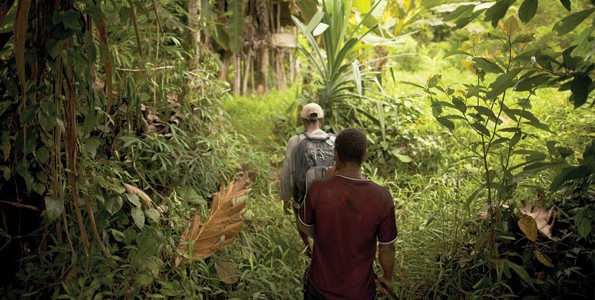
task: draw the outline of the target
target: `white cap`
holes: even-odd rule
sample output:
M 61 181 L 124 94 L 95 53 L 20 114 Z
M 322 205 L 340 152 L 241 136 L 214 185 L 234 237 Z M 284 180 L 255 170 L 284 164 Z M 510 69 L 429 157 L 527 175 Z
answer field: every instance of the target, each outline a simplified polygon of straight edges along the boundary
M 304 119 L 312 120 L 316 120 L 320 119 L 324 117 L 324 114 L 322 109 L 318 104 L 314 103 L 307 103 L 302 109 L 301 113 L 301 117 Z

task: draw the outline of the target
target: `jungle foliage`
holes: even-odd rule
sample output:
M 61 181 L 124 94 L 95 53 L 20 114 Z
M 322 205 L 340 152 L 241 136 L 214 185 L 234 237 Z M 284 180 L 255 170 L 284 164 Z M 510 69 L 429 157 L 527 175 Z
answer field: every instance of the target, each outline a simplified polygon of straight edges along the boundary
M 292 218 L 283 215 L 277 197 L 278 169 L 283 159 L 284 141 L 301 130 L 296 112 L 307 101 L 317 101 L 328 111 L 327 129 L 336 133 L 348 126 L 362 127 L 368 135 L 370 157 L 364 166 L 365 175 L 389 188 L 395 201 L 400 235 L 397 245 L 396 293 L 403 299 L 452 298 L 593 298 L 595 219 L 595 158 L 594 121 L 593 1 L 500 0 L 482 3 L 428 0 L 382 1 L 290 1 L 299 36 L 300 82 L 288 89 L 256 97 L 231 96 L 238 83 L 232 75 L 256 63 L 225 62 L 225 50 L 238 57 L 262 48 L 266 41 L 254 38 L 274 1 L 141 0 L 115 1 L 67 0 L 55 1 L 11 0 L 0 5 L 0 149 L 0 252 L 3 258 L 1 294 L 8 299 L 35 298 L 131 298 L 284 299 L 300 297 L 302 273 L 309 260 L 302 254 Z M 228 66 L 233 80 L 219 77 Z M 256 81 L 269 78 L 259 72 Z

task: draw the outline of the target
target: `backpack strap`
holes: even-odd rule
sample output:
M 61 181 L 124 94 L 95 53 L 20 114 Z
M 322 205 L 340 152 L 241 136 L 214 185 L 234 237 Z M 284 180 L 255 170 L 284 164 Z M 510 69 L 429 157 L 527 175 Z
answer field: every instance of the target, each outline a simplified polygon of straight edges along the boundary
M 308 140 L 323 141 L 330 139 L 333 135 L 332 135 L 328 133 L 324 133 L 327 134 L 323 137 L 314 137 L 309 134 L 308 133 L 304 131 L 304 132 L 300 133 L 306 137 L 304 138 L 310 139 Z

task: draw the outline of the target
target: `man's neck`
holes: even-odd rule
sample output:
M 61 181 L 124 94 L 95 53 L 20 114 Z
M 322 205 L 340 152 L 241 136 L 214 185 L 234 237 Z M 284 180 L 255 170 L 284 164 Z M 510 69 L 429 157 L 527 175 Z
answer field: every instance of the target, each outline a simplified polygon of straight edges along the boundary
M 318 127 L 320 126 L 313 125 L 311 126 L 309 126 L 305 128 L 306 133 L 311 133 L 321 128 Z
M 350 178 L 357 179 L 361 179 L 365 178 L 362 175 L 360 166 L 355 164 L 343 164 L 337 167 L 336 175 L 338 175 Z

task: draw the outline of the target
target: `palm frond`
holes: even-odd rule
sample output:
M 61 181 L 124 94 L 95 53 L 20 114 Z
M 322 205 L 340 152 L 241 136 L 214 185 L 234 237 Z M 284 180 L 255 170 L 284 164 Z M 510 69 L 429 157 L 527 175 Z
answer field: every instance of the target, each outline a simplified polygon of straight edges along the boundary
M 207 258 L 218 252 L 222 252 L 226 246 L 232 243 L 235 236 L 239 233 L 243 223 L 242 217 L 246 203 L 244 200 L 236 203 L 233 200 L 245 195 L 249 190 L 244 188 L 249 181 L 246 175 L 234 183 L 230 183 L 227 187 L 222 186 L 219 192 L 214 195 L 209 216 L 201 225 L 201 215 L 197 211 L 189 222 L 182 236 L 182 240 L 178 246 L 178 255 L 183 257 L 189 261 Z

